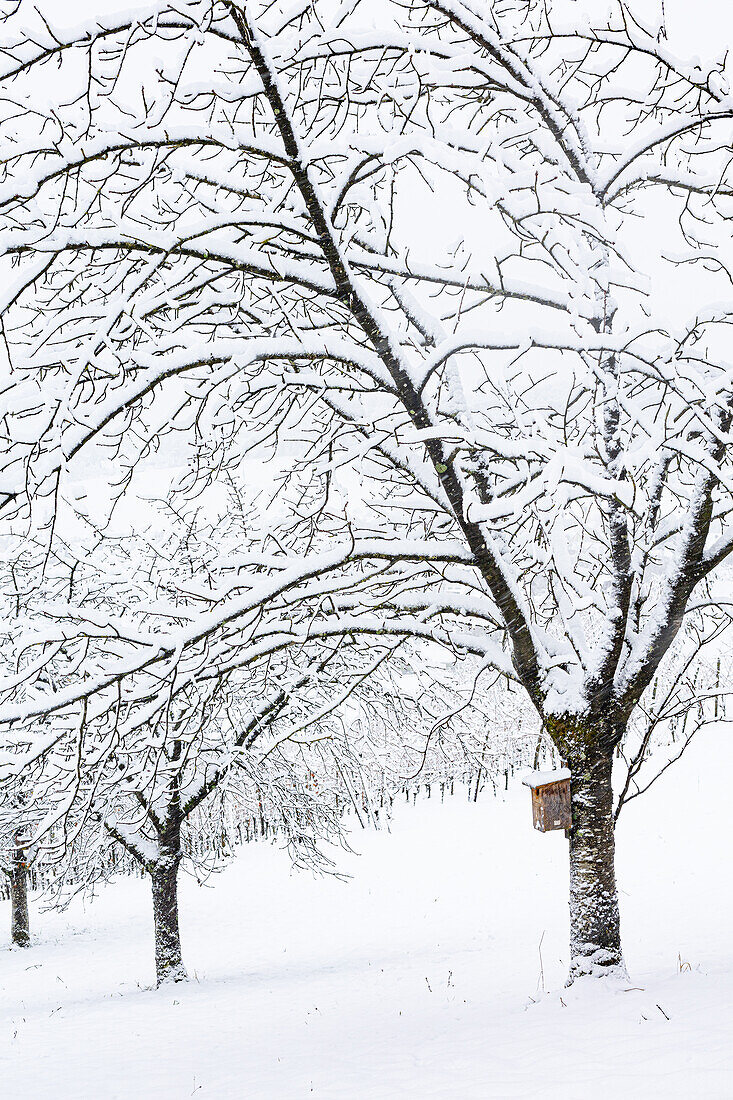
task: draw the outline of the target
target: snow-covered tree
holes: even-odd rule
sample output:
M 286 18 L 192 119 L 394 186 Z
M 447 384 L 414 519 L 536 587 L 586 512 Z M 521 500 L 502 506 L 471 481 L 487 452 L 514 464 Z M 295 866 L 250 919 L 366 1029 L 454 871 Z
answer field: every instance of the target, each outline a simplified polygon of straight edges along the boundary
M 687 66 L 619 3 L 591 24 L 531 0 L 479 6 L 466 0 L 416 0 L 384 7 L 377 31 L 365 5 L 203 2 L 167 5 L 63 33 L 49 24 L 8 34 L 2 83 L 10 109 L 2 155 L 0 251 L 13 274 L 4 297 L 5 337 L 14 378 L 5 391 L 5 514 L 37 511 L 49 530 L 83 456 L 113 447 L 127 486 L 148 453 L 176 431 L 197 438 L 196 484 L 232 463 L 240 469 L 271 440 L 291 439 L 294 465 L 312 471 L 309 505 L 297 536 L 328 514 L 332 535 L 354 541 L 336 564 L 299 558 L 301 596 L 332 600 L 353 631 L 443 638 L 523 688 L 572 776 L 573 826 L 570 839 L 571 975 L 613 970 L 623 965 L 614 863 L 612 762 L 673 646 L 693 647 L 717 627 L 714 578 L 733 547 L 729 521 L 732 395 L 726 340 L 731 314 L 724 301 L 730 240 L 730 104 L 722 65 Z M 159 661 L 179 661 L 179 643 L 195 646 L 222 630 L 217 613 L 163 650 Z M 65 95 L 51 104 L 33 98 L 40 79 L 59 72 Z M 317 587 L 332 566 L 346 581 L 338 596 Z
M 419 680 L 420 653 L 401 652 L 410 633 L 376 609 L 370 614 L 350 614 L 360 573 L 343 565 L 344 554 L 287 554 L 283 529 L 277 554 L 255 538 L 256 512 L 240 512 L 244 495 L 235 491 L 217 508 L 206 495 L 187 511 L 184 501 L 166 525 L 158 515 L 148 532 L 107 535 L 76 559 L 63 558 L 57 544 L 54 567 L 46 566 L 43 585 L 16 612 L 11 636 L 4 648 L 7 733 L 0 768 L 6 785 L 0 798 L 0 817 L 11 831 L 19 826 L 16 790 L 33 790 L 24 812 L 29 842 L 53 880 L 50 887 L 60 897 L 119 869 L 110 847 L 118 845 L 151 880 L 158 983 L 184 979 L 176 888 L 181 865 L 206 869 L 213 858 L 205 836 L 213 828 L 231 841 L 233 825 L 253 818 L 286 841 L 295 862 L 328 870 L 327 845 L 343 837 L 342 816 L 352 808 L 362 825 L 376 821 L 380 810 L 419 768 L 417 760 L 436 750 L 435 734 L 457 727 L 465 751 L 478 753 L 470 718 L 481 721 L 473 686 L 464 689 L 446 669 L 439 690 L 429 676 L 418 694 L 429 718 L 427 731 L 413 691 L 403 696 L 402 682 Z M 480 755 L 483 775 L 493 775 L 493 741 Z M 414 747 L 405 775 L 406 742 Z M 17 589 L 4 588 L 6 602 Z
M 6 793 L 0 805 L 0 867 L 5 877 L 8 897 L 10 901 L 10 927 L 12 945 L 28 948 L 31 944 L 30 920 L 28 896 L 28 877 L 29 853 L 27 849 L 28 836 L 23 826 L 24 809 L 21 798 L 11 798 Z
M 412 480 L 441 504 L 469 551 L 472 580 L 478 573 L 498 619 L 503 652 L 540 713 L 544 728 L 572 770 L 571 891 L 572 975 L 622 965 L 613 847 L 612 760 L 629 726 L 661 718 L 652 690 L 662 662 L 674 645 L 683 671 L 729 618 L 711 581 L 733 547 L 729 524 L 732 393 L 726 343 L 731 314 L 723 299 L 731 242 L 730 122 L 733 114 L 721 62 L 706 72 L 677 60 L 620 3 L 589 29 L 542 4 L 496 4 L 484 10 L 461 0 L 408 3 L 395 18 L 394 33 L 358 27 L 359 6 L 340 11 L 336 27 L 313 52 L 329 52 L 348 103 L 357 101 L 366 70 L 384 122 L 382 159 L 368 160 L 375 198 L 391 188 L 393 222 L 368 225 L 368 209 L 357 200 L 352 231 L 366 247 L 419 273 L 426 251 L 399 223 L 419 169 L 435 195 L 435 217 L 449 192 L 446 176 L 459 181 L 476 215 L 452 223 L 446 266 L 465 280 L 450 317 L 426 316 L 424 292 L 411 310 L 393 279 L 379 306 L 401 305 L 412 328 L 402 327 L 400 348 L 374 345 L 388 376 L 379 389 L 393 400 L 395 436 L 378 449 L 404 471 L 413 440 Z M 360 426 L 374 407 L 372 371 L 357 412 L 337 397 L 331 404 Z M 677 707 L 696 705 L 695 677 L 681 676 L 673 683 Z M 275 115 L 297 125 L 297 114 L 272 96 Z M 343 265 L 358 295 L 366 281 L 356 265 Z M 371 421 L 375 431 L 385 424 L 385 401 Z M 649 252 L 654 233 L 665 243 L 661 255 Z M 337 234 L 322 237 L 325 256 Z

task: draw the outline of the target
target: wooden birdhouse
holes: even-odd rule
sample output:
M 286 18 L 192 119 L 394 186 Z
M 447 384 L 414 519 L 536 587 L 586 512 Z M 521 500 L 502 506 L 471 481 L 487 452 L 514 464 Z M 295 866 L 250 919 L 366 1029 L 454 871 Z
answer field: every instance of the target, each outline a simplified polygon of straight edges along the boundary
M 571 772 L 567 767 L 558 770 L 545 772 L 535 771 L 524 777 L 523 784 L 531 788 L 532 794 L 533 824 L 535 829 L 542 832 L 560 829 L 569 830 L 571 826 L 571 811 L 570 786 Z

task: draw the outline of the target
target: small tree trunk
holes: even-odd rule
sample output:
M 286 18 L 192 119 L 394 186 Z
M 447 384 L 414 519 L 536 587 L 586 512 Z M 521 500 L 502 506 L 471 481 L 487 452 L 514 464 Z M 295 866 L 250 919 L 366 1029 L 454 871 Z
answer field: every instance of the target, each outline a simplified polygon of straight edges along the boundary
M 158 987 L 164 983 L 183 981 L 188 978 L 182 959 L 178 914 L 177 881 L 179 862 L 178 853 L 164 852 L 153 865 L 151 872 L 154 917 L 156 976 Z
M 612 750 L 587 742 L 583 752 L 570 762 L 572 776 L 571 789 L 572 827 L 570 833 L 570 929 L 571 963 L 568 984 L 581 975 L 600 975 L 615 971 L 625 973 L 621 948 L 620 921 L 615 871 L 615 850 L 612 788 L 611 784 Z
M 11 916 L 11 938 L 14 945 L 21 947 L 29 947 L 31 942 L 30 935 L 27 884 L 26 854 L 23 848 L 19 847 L 14 849 L 10 880 Z

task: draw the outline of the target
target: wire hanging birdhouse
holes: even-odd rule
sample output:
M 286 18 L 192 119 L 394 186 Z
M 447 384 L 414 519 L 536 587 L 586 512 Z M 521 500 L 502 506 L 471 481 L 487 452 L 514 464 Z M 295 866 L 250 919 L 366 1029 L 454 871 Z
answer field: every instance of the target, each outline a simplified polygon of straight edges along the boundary
M 532 795 L 533 824 L 535 829 L 544 832 L 560 829 L 569 830 L 572 824 L 571 815 L 570 783 L 571 775 L 570 768 L 563 768 L 553 771 L 535 771 L 524 777 L 523 784 L 531 788 Z

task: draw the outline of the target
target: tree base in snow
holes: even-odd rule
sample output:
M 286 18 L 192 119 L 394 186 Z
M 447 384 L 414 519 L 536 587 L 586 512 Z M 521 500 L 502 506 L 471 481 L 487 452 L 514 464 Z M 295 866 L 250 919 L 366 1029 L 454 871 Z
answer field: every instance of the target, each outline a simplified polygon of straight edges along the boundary
M 571 986 L 577 979 L 589 977 L 628 981 L 628 975 L 622 956 L 606 948 L 599 948 L 589 953 L 576 956 L 571 963 L 565 987 Z
M 174 983 L 183 982 L 188 980 L 188 974 L 182 962 L 169 968 L 162 974 L 158 976 L 157 983 L 158 989 L 162 986 Z

